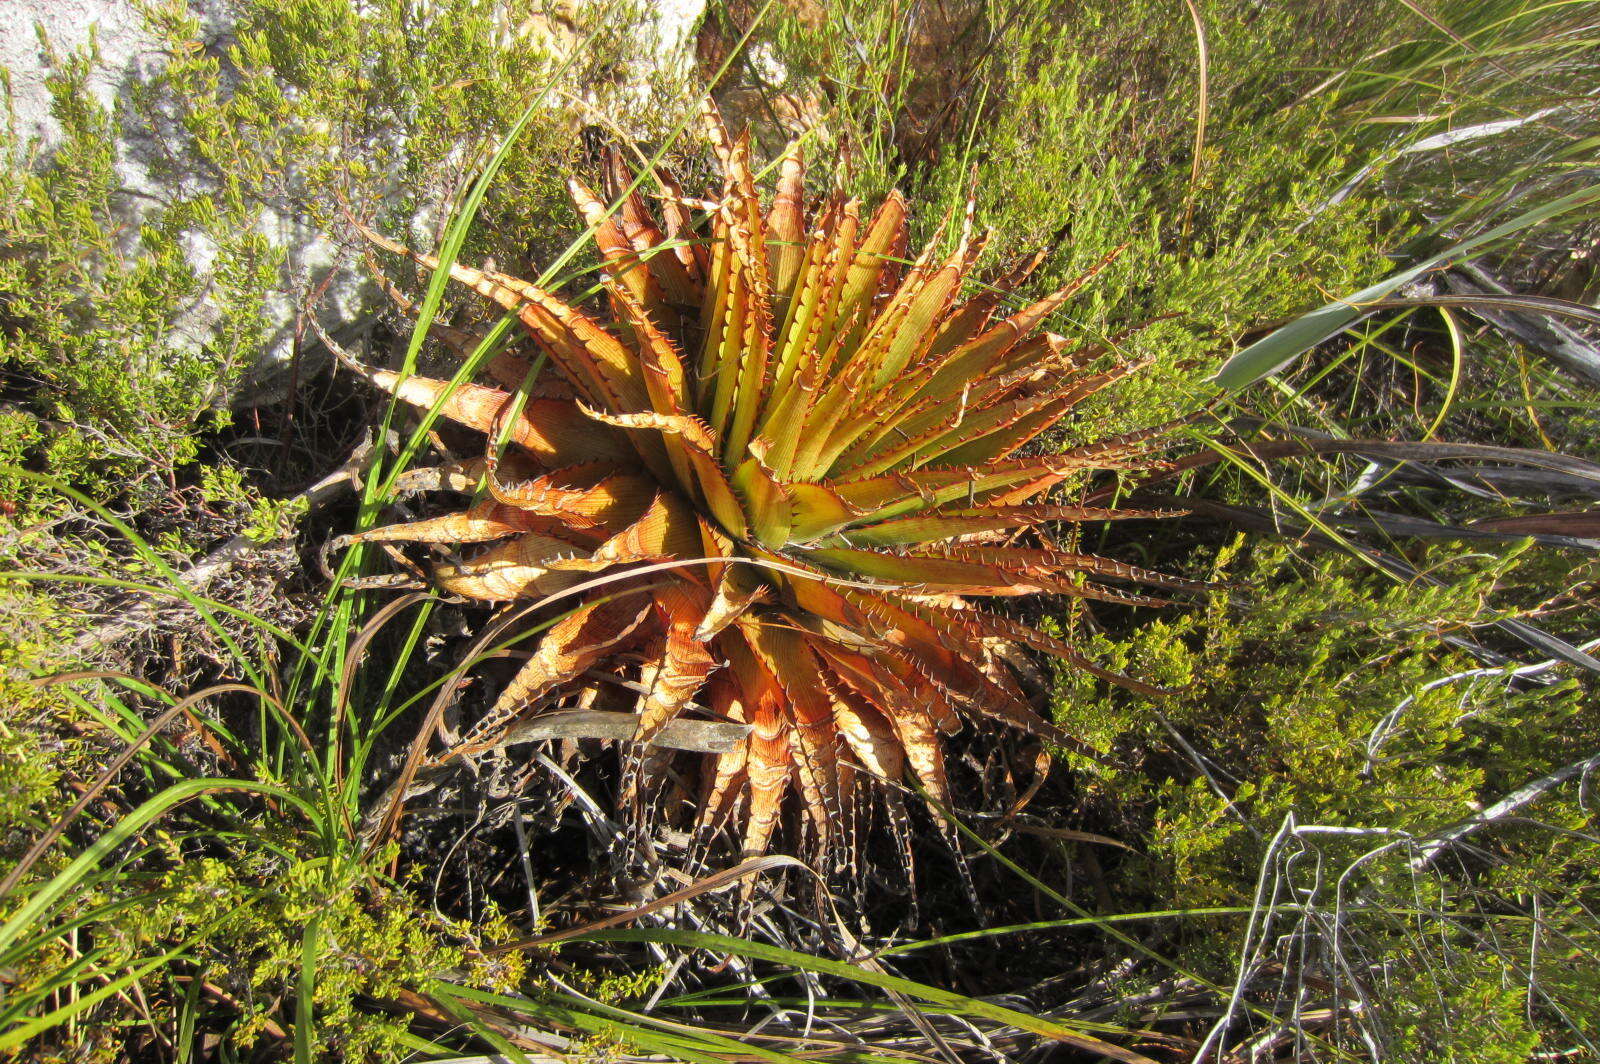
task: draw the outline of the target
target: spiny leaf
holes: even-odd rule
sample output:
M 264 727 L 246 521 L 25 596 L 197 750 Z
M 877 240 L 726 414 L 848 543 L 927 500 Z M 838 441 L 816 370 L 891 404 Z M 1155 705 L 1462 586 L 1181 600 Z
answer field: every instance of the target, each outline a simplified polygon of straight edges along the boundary
M 573 404 L 551 400 L 533 400 L 525 405 L 523 415 L 511 424 L 510 442 L 522 447 L 548 466 L 559 467 L 594 461 L 629 462 L 636 456 L 623 439 L 589 424 Z M 414 407 L 436 410 L 439 416 L 486 434 L 496 427 L 498 417 L 509 408 L 511 396 L 505 392 L 473 384 L 460 384 L 451 392 L 449 382 L 417 376 L 403 378 L 390 371 L 371 371 L 370 378 L 374 384 Z
M 526 533 L 464 560 L 438 563 L 434 571 L 434 579 L 445 591 L 483 601 L 510 601 L 518 598 L 548 595 L 577 583 L 583 577 L 575 573 L 558 571 L 558 566 L 583 556 L 583 552 L 568 542 L 538 533 Z
M 474 543 L 489 542 L 532 530 L 549 522 L 539 515 L 490 499 L 481 502 L 463 512 L 377 528 L 349 537 L 349 542 Z
M 635 739 L 645 743 L 681 711 L 694 698 L 717 663 L 696 633 L 710 606 L 710 594 L 690 583 L 668 584 L 654 592 L 655 607 L 662 619 L 661 653 L 648 678 L 647 691 L 639 711 L 640 717 Z
M 749 528 L 759 542 L 773 548 L 780 548 L 790 540 L 794 517 L 794 501 L 789 489 L 777 481 L 758 453 L 753 453 L 734 472 L 732 480 L 733 489 L 743 501 Z
M 686 454 L 693 467 L 697 486 L 712 514 L 723 527 L 735 536 L 743 536 L 747 529 L 745 518 L 730 484 L 716 458 L 716 438 L 703 422 L 692 416 L 643 412 L 635 414 L 608 414 L 582 407 L 584 413 L 594 420 L 624 428 L 671 434 L 684 442 Z
M 597 662 L 607 652 L 631 638 L 645 618 L 649 604 L 636 598 L 599 599 L 581 605 L 545 632 L 533 654 L 500 695 L 485 720 L 498 725 L 509 721 L 511 716 L 558 686 L 572 681 Z M 490 730 L 479 725 L 478 736 L 469 736 L 469 741 Z
M 919 515 L 895 519 L 849 530 L 832 537 L 843 545 L 900 546 L 930 542 L 978 533 L 1035 525 L 1048 521 L 1095 521 L 1168 518 L 1182 515 L 1180 511 L 1117 510 L 1069 505 L 1039 504 L 1027 506 L 1005 506 L 945 509 Z

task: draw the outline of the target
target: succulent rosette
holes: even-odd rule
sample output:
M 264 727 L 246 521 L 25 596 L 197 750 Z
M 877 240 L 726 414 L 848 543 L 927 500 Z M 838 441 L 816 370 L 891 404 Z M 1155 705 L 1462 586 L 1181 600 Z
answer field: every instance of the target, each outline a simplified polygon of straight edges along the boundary
M 550 609 L 560 614 L 463 744 L 484 749 L 516 719 L 549 709 L 610 674 L 638 693 L 636 740 L 645 743 L 683 713 L 748 724 L 748 737 L 728 753 L 687 755 L 675 777 L 698 788 L 688 803 L 703 829 L 733 825 L 747 854 L 765 852 L 792 796 L 803 841 L 816 853 L 851 844 L 866 783 L 914 778 L 937 800 L 948 795 L 943 740 L 970 719 L 1063 739 L 1037 712 L 1013 661 L 1030 649 L 1143 691 L 1150 688 L 1097 666 L 1068 644 L 981 602 L 1046 594 L 1142 605 L 1162 601 L 1129 587 L 1195 588 L 1195 583 L 1057 546 L 1046 525 L 1163 515 L 1079 505 L 1054 497 L 1096 471 L 1144 468 L 1169 436 L 1166 426 L 1052 452 L 1035 444 L 1086 399 L 1137 367 L 1107 362 L 1107 347 L 1040 329 L 1097 269 L 1033 303 L 1012 298 L 1043 257 L 1029 256 L 994 283 L 972 282 L 983 243 L 967 225 L 944 257 L 942 233 L 909 263 L 907 202 L 893 192 L 870 213 L 838 193 L 808 201 L 800 149 L 783 156 L 775 193 L 764 206 L 744 139 L 731 140 L 713 113 L 709 126 L 725 179 L 715 200 L 688 201 L 668 174 L 652 172 L 648 198 L 613 153 L 607 175 L 621 202 L 615 213 L 577 181 L 572 194 L 603 256 L 604 312 L 587 309 L 513 276 L 453 264 L 450 276 L 516 315 L 548 367 L 519 407 L 513 400 L 528 371 L 526 355 L 500 354 L 486 368 L 499 387 L 374 372 L 369 377 L 402 400 L 486 435 L 484 456 L 446 471 L 441 485 L 482 497 L 454 513 L 363 532 L 356 540 L 448 544 L 461 549 L 433 567 L 438 588 L 474 601 L 533 600 L 592 583 Z

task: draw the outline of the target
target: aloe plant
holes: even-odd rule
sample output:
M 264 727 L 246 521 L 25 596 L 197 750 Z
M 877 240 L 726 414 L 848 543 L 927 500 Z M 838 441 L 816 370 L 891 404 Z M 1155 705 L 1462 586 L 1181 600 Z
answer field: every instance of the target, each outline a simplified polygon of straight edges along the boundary
M 1050 594 L 1136 605 L 1162 602 L 1127 585 L 1190 589 L 1195 583 L 1058 547 L 1045 525 L 1163 515 L 1056 501 L 1052 491 L 1093 471 L 1142 468 L 1169 437 L 1165 426 L 1052 453 L 1035 443 L 1091 395 L 1137 368 L 1128 362 L 1097 370 L 1107 348 L 1038 330 L 1096 271 L 1020 308 L 1009 299 L 1043 258 L 1030 255 L 994 284 L 968 285 L 984 243 L 967 220 L 951 254 L 940 256 L 941 235 L 908 263 L 908 206 L 892 193 L 870 214 L 835 192 L 808 211 L 801 148 L 787 151 L 770 205 L 762 206 L 745 138 L 731 139 L 713 110 L 707 122 L 725 180 L 714 200 L 689 200 L 660 172 L 659 220 L 616 154 L 608 161 L 620 208 L 615 214 L 576 180 L 571 192 L 604 258 L 605 317 L 506 274 L 451 264 L 449 275 L 515 315 L 556 373 L 516 401 L 529 366 L 519 354 L 501 353 L 487 367 L 503 388 L 368 371 L 382 389 L 489 437 L 483 457 L 442 470 L 438 483 L 457 492 L 488 491 L 464 510 L 360 533 L 355 540 L 488 546 L 434 565 L 437 586 L 467 599 L 502 602 L 566 593 L 579 604 L 543 633 L 530 658 L 462 742 L 461 750 L 491 747 L 512 723 L 610 674 L 637 685 L 637 741 L 647 742 L 679 714 L 706 712 L 750 726 L 747 739 L 730 752 L 705 755 L 690 806 L 702 830 L 736 824 L 747 854 L 768 849 L 789 795 L 799 796 L 801 842 L 818 854 L 850 847 L 865 781 L 915 777 L 935 800 L 948 796 L 941 738 L 971 718 L 1065 740 L 1034 708 L 1011 662 L 1026 647 L 1142 692 L 1154 689 L 1095 665 L 1067 643 L 974 600 Z M 439 263 L 368 232 L 368 237 L 433 269 Z M 596 580 L 635 568 L 639 580 Z

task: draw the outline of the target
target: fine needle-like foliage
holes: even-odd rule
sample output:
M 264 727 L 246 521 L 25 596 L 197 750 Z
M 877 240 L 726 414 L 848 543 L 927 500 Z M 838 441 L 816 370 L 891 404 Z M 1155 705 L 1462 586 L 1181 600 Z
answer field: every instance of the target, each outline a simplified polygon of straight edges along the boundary
M 789 794 L 799 798 L 801 847 L 834 858 L 852 851 L 865 776 L 895 782 L 910 774 L 937 800 L 948 794 L 941 739 L 970 717 L 1065 741 L 1034 709 L 1013 664 L 1030 648 L 1149 695 L 1156 689 L 1098 667 L 1065 642 L 975 601 L 1049 593 L 1137 605 L 1160 602 L 1126 585 L 1189 589 L 1194 583 L 1059 547 L 1044 525 L 1165 515 L 1076 505 L 1054 496 L 1092 471 L 1142 468 L 1167 436 L 1161 427 L 1047 455 L 1028 448 L 1082 401 L 1137 368 L 1127 361 L 1103 369 L 1106 347 L 1038 330 L 1089 276 L 1019 309 L 1007 301 L 1041 258 L 1031 256 L 997 283 L 964 291 L 982 247 L 968 223 L 946 258 L 938 237 L 909 265 L 907 203 L 892 193 L 872 213 L 835 193 L 808 210 L 800 148 L 783 156 L 775 196 L 763 208 L 745 139 L 733 140 L 711 109 L 707 123 L 725 178 L 715 200 L 690 201 L 662 174 L 659 222 L 617 155 L 607 165 L 621 206 L 616 215 L 577 181 L 571 191 L 603 254 L 608 320 L 506 274 L 451 265 L 451 276 L 516 315 L 557 375 L 519 396 L 529 363 L 507 352 L 488 366 L 504 389 L 368 371 L 377 386 L 489 438 L 485 456 L 445 471 L 440 485 L 483 497 L 458 513 L 365 531 L 356 541 L 491 545 L 436 563 L 432 576 L 442 590 L 476 601 L 534 600 L 570 589 L 569 613 L 549 628 L 488 713 L 443 758 L 496 745 L 512 722 L 611 676 L 639 693 L 635 739 L 646 743 L 680 713 L 708 714 L 750 726 L 746 741 L 695 766 L 643 759 L 629 794 L 669 780 L 703 832 L 734 823 L 749 855 L 767 850 Z M 634 566 L 639 577 L 606 580 Z

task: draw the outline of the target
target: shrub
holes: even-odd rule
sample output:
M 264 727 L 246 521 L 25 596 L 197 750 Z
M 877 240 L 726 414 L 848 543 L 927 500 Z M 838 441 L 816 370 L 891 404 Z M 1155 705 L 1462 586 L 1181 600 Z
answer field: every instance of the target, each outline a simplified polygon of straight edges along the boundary
M 265 339 L 262 313 L 266 292 L 274 282 L 278 256 L 255 227 L 256 212 L 240 195 L 184 194 L 142 212 L 130 212 L 115 155 L 114 116 L 98 104 L 85 85 L 96 53 L 90 48 L 56 60 L 50 88 L 61 140 L 36 167 L 37 146 L 22 143 L 10 127 L 0 133 L 0 358 L 14 403 L 0 421 L 0 450 L 13 460 L 27 457 L 102 496 L 137 489 L 195 457 L 199 427 L 226 424 L 228 393 Z M 217 307 L 216 329 L 205 341 L 184 334 L 198 324 L 189 308 L 208 293 Z M 188 251 L 197 245 L 209 247 L 210 271 L 198 270 Z
M 322 285 L 342 269 L 342 313 L 355 314 L 364 296 L 351 289 L 349 256 L 334 243 L 345 210 L 423 225 L 447 214 L 465 179 L 508 121 L 507 108 L 555 84 L 493 193 L 469 253 L 511 263 L 564 243 L 571 236 L 563 180 L 578 151 L 577 129 L 608 109 L 629 115 L 634 135 L 657 134 L 675 118 L 670 71 L 638 84 L 624 75 L 650 46 L 645 5 L 619 1 L 580 17 L 530 15 L 516 26 L 471 0 L 426 5 L 399 0 L 357 7 L 314 0 L 240 0 L 231 41 L 213 40 L 181 0 L 152 0 L 143 10 L 163 53 L 109 110 L 86 87 L 98 57 L 94 45 L 64 56 L 42 41 L 54 67 L 49 82 L 60 139 L 50 148 L 24 141 L 10 124 L 0 134 L 0 352 L 10 403 L 0 414 L 0 455 L 24 458 L 106 499 L 155 486 L 194 459 L 205 434 L 227 426 L 239 388 L 257 371 L 282 373 L 289 346 L 264 347 L 280 324 L 317 302 Z M 127 191 L 130 174 L 155 191 L 149 196 Z M 119 129 L 134 134 L 133 148 L 119 148 Z M 570 49 L 578 61 L 563 69 L 560 54 Z
M 1572 679 L 1523 690 L 1506 669 L 1489 667 L 1441 644 L 1440 636 L 1482 632 L 1485 602 L 1500 602 L 1547 580 L 1547 559 L 1514 551 L 1464 562 L 1434 551 L 1444 588 L 1402 585 L 1348 557 L 1299 558 L 1284 547 L 1240 540 L 1215 554 L 1215 576 L 1231 583 L 1203 611 L 1154 621 L 1123 640 L 1101 637 L 1103 654 L 1140 661 L 1153 677 L 1185 691 L 1158 715 L 1124 695 L 1064 672 L 1057 681 L 1056 718 L 1062 727 L 1122 763 L 1116 770 L 1068 753 L 1088 790 L 1084 801 L 1143 840 L 1146 855 L 1121 865 L 1118 898 L 1135 907 L 1255 906 L 1268 912 L 1259 953 L 1290 966 L 1290 978 L 1330 979 L 1373 1011 L 1336 1037 L 1374 1032 L 1398 1059 L 1423 1059 L 1442 1050 L 1460 1059 L 1502 1060 L 1521 1039 L 1556 1048 L 1595 1023 L 1592 968 L 1584 959 L 1598 931 L 1583 909 L 1596 887 L 1587 869 L 1598 856 L 1576 784 L 1550 794 L 1536 808 L 1482 829 L 1466 850 L 1444 851 L 1418 868 L 1429 838 L 1557 766 L 1585 758 L 1600 741 L 1600 717 L 1590 696 Z M 1183 937 L 1186 958 L 1226 983 L 1239 963 L 1241 942 L 1198 921 Z M 1496 1034 L 1479 1058 L 1452 1027 L 1481 1010 Z

